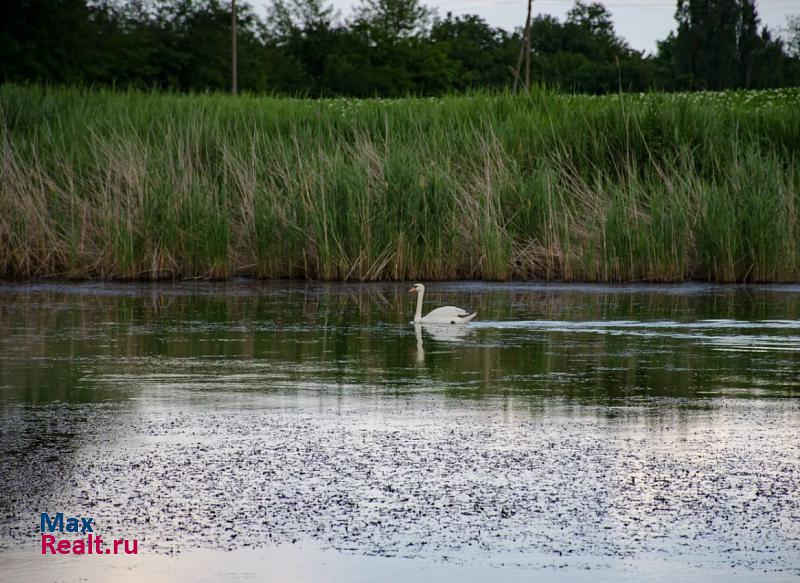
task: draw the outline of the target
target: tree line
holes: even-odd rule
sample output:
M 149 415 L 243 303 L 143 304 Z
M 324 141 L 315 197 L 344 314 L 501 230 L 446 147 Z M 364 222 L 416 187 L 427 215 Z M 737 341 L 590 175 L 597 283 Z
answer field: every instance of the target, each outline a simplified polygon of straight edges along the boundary
M 477 15 L 438 15 L 419 0 L 362 0 L 346 18 L 323 0 L 274 0 L 262 16 L 248 4 L 237 5 L 238 83 L 240 90 L 304 96 L 376 96 L 431 95 L 480 88 L 499 89 L 511 86 L 523 36 L 522 26 L 512 32 L 490 25 Z M 231 86 L 231 2 L 216 0 L 9 0 L 0 9 L 0 75 L 5 82 L 37 82 L 196 91 L 226 90 Z M 570 91 L 599 94 L 618 91 L 687 90 L 800 86 L 800 18 L 789 19 L 786 39 L 761 24 L 754 0 L 677 0 L 676 30 L 658 44 L 654 55 L 635 50 L 615 31 L 609 11 L 600 3 L 577 1 L 564 20 L 547 15 L 534 18 L 530 26 L 531 72 L 533 82 Z

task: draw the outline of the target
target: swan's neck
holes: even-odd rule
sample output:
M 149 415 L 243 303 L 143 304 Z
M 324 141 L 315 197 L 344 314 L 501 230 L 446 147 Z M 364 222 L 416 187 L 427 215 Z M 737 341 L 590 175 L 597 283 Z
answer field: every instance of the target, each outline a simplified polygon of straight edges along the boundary
M 419 322 L 422 317 L 422 308 L 424 292 L 424 288 L 421 288 L 417 293 L 417 299 L 416 310 L 414 320 L 415 322 Z

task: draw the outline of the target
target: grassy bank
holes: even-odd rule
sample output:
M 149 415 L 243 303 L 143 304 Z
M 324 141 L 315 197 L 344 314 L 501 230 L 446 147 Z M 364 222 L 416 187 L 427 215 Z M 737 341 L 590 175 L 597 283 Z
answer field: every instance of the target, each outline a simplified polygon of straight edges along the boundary
M 540 92 L 529 98 L 494 95 L 387 101 L 305 100 L 208 95 L 192 96 L 4 86 L 0 87 L 2 158 L 0 169 L 0 275 L 7 277 L 60 276 L 116 278 L 221 277 L 236 275 L 357 279 L 533 278 L 602 281 L 639 280 L 800 281 L 800 90 L 726 94 L 569 97 Z

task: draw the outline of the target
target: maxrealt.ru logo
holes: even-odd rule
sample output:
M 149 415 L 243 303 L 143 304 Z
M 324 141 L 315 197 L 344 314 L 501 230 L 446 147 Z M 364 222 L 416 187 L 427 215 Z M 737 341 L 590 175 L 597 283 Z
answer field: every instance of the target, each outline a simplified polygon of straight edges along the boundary
M 40 526 L 42 535 L 41 544 L 41 554 L 74 554 L 79 555 L 90 554 L 138 554 L 138 540 L 113 539 L 107 545 L 102 538 L 95 534 L 95 523 L 92 517 L 66 517 L 60 512 L 51 517 L 48 513 L 42 513 Z M 57 533 L 63 534 L 67 533 L 72 534 L 87 535 L 79 538 L 63 538 L 59 540 L 54 534 L 47 533 Z

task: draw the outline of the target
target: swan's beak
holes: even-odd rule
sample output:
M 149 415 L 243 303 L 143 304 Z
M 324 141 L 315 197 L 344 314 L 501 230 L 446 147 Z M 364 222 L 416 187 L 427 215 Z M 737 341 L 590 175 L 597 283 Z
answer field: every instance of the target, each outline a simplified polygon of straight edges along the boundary
M 413 287 L 409 289 L 408 292 L 412 293 L 416 293 L 417 291 L 417 289 Z

